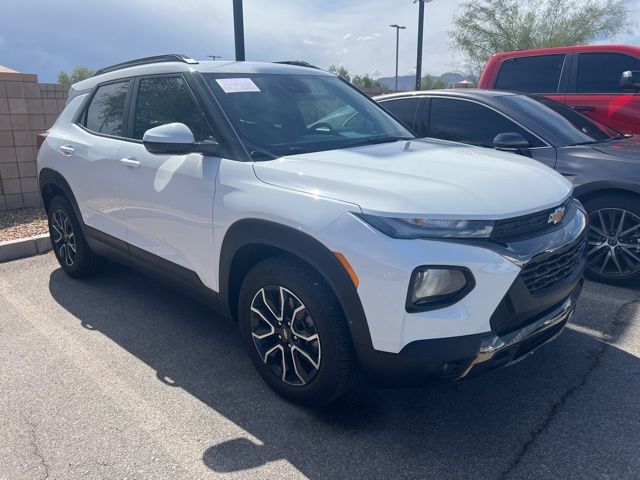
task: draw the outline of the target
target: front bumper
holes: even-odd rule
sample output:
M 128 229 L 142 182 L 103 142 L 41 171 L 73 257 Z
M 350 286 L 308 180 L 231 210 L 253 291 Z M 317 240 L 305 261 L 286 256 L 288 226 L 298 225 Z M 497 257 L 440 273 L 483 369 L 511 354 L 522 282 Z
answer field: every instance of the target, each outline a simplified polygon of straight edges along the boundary
M 460 375 L 455 379 L 460 379 L 476 375 L 499 367 L 512 365 L 533 354 L 536 349 L 558 337 L 573 314 L 578 296 L 582 287 L 581 280 L 570 296 L 560 305 L 547 314 L 520 329 L 504 335 L 493 334 L 482 339 L 479 351 Z M 456 368 L 451 369 L 445 364 L 441 370 L 442 375 L 451 370 L 456 375 Z
M 439 383 L 447 383 L 471 377 L 502 367 L 514 364 L 533 354 L 536 349 L 558 337 L 575 310 L 576 302 L 582 288 L 583 282 L 581 278 L 571 292 L 561 303 L 524 326 L 509 333 L 500 335 L 493 333 L 439 339 L 423 340 L 411 343 L 396 355 L 369 349 L 359 352 L 360 360 L 368 380 L 373 383 L 381 385 L 409 385 Z

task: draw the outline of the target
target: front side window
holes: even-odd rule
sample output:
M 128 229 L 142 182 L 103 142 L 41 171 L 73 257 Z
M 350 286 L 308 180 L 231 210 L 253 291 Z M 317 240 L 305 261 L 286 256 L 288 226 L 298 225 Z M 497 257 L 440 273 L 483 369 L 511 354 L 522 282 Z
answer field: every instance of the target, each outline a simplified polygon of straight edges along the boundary
M 565 54 L 531 56 L 506 59 L 502 64 L 495 85 L 495 89 L 517 91 L 531 93 L 558 93 L 560 78 L 565 59 Z
M 576 92 L 581 93 L 621 93 L 620 84 L 621 75 L 625 71 L 636 71 L 640 70 L 640 59 L 635 58 L 625 54 L 613 53 L 583 53 L 579 55 Z
M 412 134 L 375 103 L 336 77 L 309 75 L 271 74 L 214 74 L 204 73 L 205 77 L 213 93 L 252 157 L 266 159 L 289 155 L 393 141 L 403 138 L 413 138 Z
M 172 76 L 168 77 L 154 77 L 140 79 L 136 100 L 135 112 L 133 122 L 133 138 L 142 139 L 145 132 L 150 129 L 158 126 L 176 122 L 182 123 L 191 129 L 196 141 L 212 140 L 212 132 L 192 96 L 183 78 L 179 76 Z
M 538 131 L 553 135 L 560 146 L 594 143 L 621 136 L 620 133 L 601 124 L 597 123 L 572 109 L 564 105 L 542 96 L 532 95 L 503 95 L 498 100 L 508 108 L 529 119 L 529 124 L 534 125 Z
M 403 125 L 409 129 L 414 130 L 415 119 L 420 99 L 418 98 L 403 98 L 399 99 L 394 99 L 382 102 L 382 105 L 398 119 L 402 122 Z
M 487 107 L 474 102 L 463 100 L 439 98 L 432 98 L 430 112 L 429 127 L 427 136 L 485 147 L 493 148 L 493 140 L 499 133 L 519 133 L 529 142 L 531 147 L 536 147 L 544 145 L 540 140 L 499 113 Z
M 127 80 L 122 82 L 112 83 L 100 86 L 93 97 L 85 113 L 83 124 L 88 130 L 107 135 L 122 136 L 123 132 L 123 120 L 125 104 L 130 82 Z

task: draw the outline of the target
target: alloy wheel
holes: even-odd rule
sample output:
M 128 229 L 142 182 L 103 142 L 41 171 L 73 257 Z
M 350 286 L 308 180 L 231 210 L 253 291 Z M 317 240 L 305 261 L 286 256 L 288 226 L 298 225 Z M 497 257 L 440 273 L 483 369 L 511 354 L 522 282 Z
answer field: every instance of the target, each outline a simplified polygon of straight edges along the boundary
M 58 209 L 53 212 L 51 224 L 53 236 L 54 247 L 60 258 L 66 266 L 70 267 L 74 265 L 77 253 L 76 242 L 71 222 L 63 210 Z
M 282 286 L 272 285 L 261 288 L 255 295 L 251 303 L 250 326 L 254 344 L 262 360 L 276 376 L 286 383 L 293 386 L 305 386 L 315 378 L 320 367 L 321 357 L 320 339 L 314 320 L 304 304 L 294 293 Z
M 590 220 L 589 247 L 587 255 L 587 268 L 597 275 L 614 279 L 628 276 L 640 271 L 640 217 L 629 211 L 617 208 L 603 208 L 589 213 Z

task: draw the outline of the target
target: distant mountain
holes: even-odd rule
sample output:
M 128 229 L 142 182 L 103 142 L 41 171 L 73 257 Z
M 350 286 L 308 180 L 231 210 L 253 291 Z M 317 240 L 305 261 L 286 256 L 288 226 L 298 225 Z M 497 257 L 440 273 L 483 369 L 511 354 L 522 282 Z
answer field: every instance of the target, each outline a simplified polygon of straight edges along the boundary
M 464 80 L 474 81 L 470 76 L 466 76 L 460 73 L 452 72 L 448 72 L 438 76 L 448 84 L 452 86 L 454 84 Z M 415 85 L 415 75 L 404 75 L 402 76 L 398 76 L 398 90 L 413 90 Z M 381 77 L 377 79 L 381 84 L 394 91 L 395 85 L 395 77 Z

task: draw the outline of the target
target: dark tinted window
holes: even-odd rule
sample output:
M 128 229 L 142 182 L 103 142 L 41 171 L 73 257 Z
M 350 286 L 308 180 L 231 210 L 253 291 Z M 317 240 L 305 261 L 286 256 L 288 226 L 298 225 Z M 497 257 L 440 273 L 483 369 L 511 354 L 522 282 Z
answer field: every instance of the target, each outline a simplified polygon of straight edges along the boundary
M 577 90 L 578 93 L 621 93 L 620 84 L 621 75 L 624 71 L 633 70 L 637 71 L 640 70 L 640 60 L 625 54 L 611 53 L 588 53 L 579 55 L 578 67 Z
M 544 138 L 547 134 L 553 135 L 563 146 L 570 145 L 591 143 L 604 140 L 620 134 L 602 125 L 598 126 L 591 120 L 570 108 L 541 96 L 531 95 L 505 95 L 499 99 L 505 106 L 517 111 L 519 115 L 526 116 Z
M 496 89 L 518 91 L 532 93 L 554 93 L 558 91 L 560 77 L 565 58 L 565 54 L 557 54 L 555 55 L 532 56 L 509 59 L 502 63 L 495 86 Z
M 129 80 L 125 81 L 101 86 L 98 88 L 85 113 L 83 125 L 90 130 L 99 133 L 118 136 L 122 136 L 123 116 L 126 98 L 129 86 Z
M 187 125 L 193 133 L 196 141 L 208 140 L 212 138 L 211 130 L 194 100 L 183 78 L 175 75 L 175 77 L 157 77 L 140 79 L 136 103 L 133 128 L 133 138 L 141 139 L 146 131 L 151 128 L 170 123 L 178 122 Z
M 404 98 L 400 99 L 395 99 L 382 102 L 383 107 L 393 114 L 398 119 L 409 129 L 414 130 L 414 127 L 416 114 L 420 100 L 419 98 Z
M 431 103 L 429 128 L 427 136 L 437 138 L 461 142 L 479 146 L 492 147 L 495 136 L 501 133 L 507 133 L 514 132 L 519 133 L 528 140 L 531 146 L 535 147 L 544 145 L 535 137 L 499 113 L 485 106 L 470 101 L 454 99 L 432 98 Z

